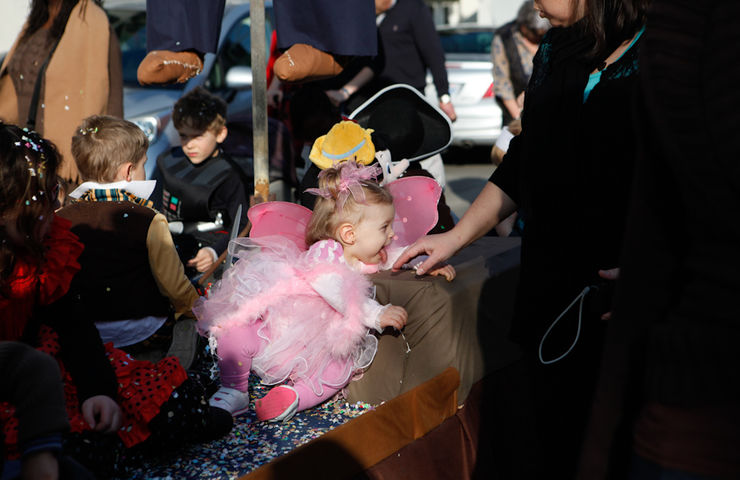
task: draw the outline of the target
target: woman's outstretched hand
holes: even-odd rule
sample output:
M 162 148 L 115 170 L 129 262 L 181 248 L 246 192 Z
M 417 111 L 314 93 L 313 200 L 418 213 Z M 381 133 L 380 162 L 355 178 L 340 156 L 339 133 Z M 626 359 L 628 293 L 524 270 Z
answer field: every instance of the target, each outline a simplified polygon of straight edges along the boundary
M 398 271 L 402 266 L 410 261 L 417 256 L 425 254 L 430 256 L 420 264 L 416 269 L 417 275 L 422 275 L 432 270 L 437 266 L 452 256 L 457 252 L 458 247 L 450 235 L 452 232 L 447 233 L 424 236 L 408 247 L 395 262 L 392 267 L 393 271 Z

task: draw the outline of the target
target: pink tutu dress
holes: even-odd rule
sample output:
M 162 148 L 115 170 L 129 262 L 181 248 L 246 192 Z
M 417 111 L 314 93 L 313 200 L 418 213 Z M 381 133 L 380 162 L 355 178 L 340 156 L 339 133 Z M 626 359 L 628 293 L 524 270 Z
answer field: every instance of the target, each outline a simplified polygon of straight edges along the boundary
M 326 385 L 331 390 L 342 389 L 354 374 L 370 365 L 377 349 L 377 338 L 369 332 L 372 327 L 380 331 L 379 318 L 385 308 L 373 299 L 373 285 L 364 275 L 350 267 L 344 260 L 342 246 L 334 240 L 321 240 L 305 251 L 283 237 L 271 236 L 257 239 L 238 239 L 229 246 L 230 250 L 239 260 L 212 289 L 207 299 L 201 298 L 193 307 L 201 332 L 217 340 L 242 327 L 251 325 L 262 340 L 252 359 L 251 371 L 257 374 L 265 384 L 273 385 L 288 381 L 292 383 L 307 383 L 317 396 L 322 396 Z M 339 375 L 335 365 L 341 365 Z

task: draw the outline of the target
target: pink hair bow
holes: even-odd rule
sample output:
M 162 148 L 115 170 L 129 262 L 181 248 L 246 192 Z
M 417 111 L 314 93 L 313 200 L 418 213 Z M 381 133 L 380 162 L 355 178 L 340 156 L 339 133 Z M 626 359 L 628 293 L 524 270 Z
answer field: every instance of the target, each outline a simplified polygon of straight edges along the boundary
M 340 181 L 336 203 L 337 210 L 342 210 L 347 199 L 351 193 L 356 203 L 365 204 L 365 196 L 361 182 L 373 180 L 381 174 L 381 169 L 377 166 L 364 166 L 352 161 L 347 161 L 338 167 L 334 167 L 340 169 Z M 305 191 L 328 199 L 332 198 L 331 192 L 327 189 L 315 188 L 310 188 Z M 323 170 L 319 175 L 320 180 L 327 170 Z

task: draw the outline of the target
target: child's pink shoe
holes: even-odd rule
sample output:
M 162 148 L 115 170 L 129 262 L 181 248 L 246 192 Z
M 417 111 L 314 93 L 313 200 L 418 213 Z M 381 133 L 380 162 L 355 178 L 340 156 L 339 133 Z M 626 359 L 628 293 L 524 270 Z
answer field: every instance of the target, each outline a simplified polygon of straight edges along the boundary
M 288 421 L 296 413 L 299 400 L 297 391 L 292 386 L 282 385 L 273 388 L 263 397 L 255 402 L 255 410 L 257 417 L 260 421 Z
M 245 412 L 249 409 L 249 396 L 248 392 L 242 392 L 232 388 L 222 387 L 209 399 L 209 404 L 214 407 L 220 408 L 227 411 L 233 415 L 231 416 L 237 416 Z

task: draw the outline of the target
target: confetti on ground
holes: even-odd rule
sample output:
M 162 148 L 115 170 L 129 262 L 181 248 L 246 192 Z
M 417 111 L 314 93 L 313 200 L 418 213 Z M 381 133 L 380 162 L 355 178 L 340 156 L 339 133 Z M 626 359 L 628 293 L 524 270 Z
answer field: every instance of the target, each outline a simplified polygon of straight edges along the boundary
M 126 472 L 125 479 L 153 479 L 157 480 L 186 479 L 227 480 L 236 479 L 279 456 L 283 455 L 373 408 L 370 404 L 364 403 L 348 404 L 344 398 L 336 398 L 311 409 L 298 413 L 287 423 L 271 423 L 258 421 L 254 412 L 254 401 L 266 394 L 270 387 L 262 385 L 255 380 L 250 382 L 251 407 L 249 411 L 236 418 L 234 427 L 228 436 L 213 442 L 193 446 L 183 449 L 179 457 L 154 458 L 146 462 L 136 469 Z

